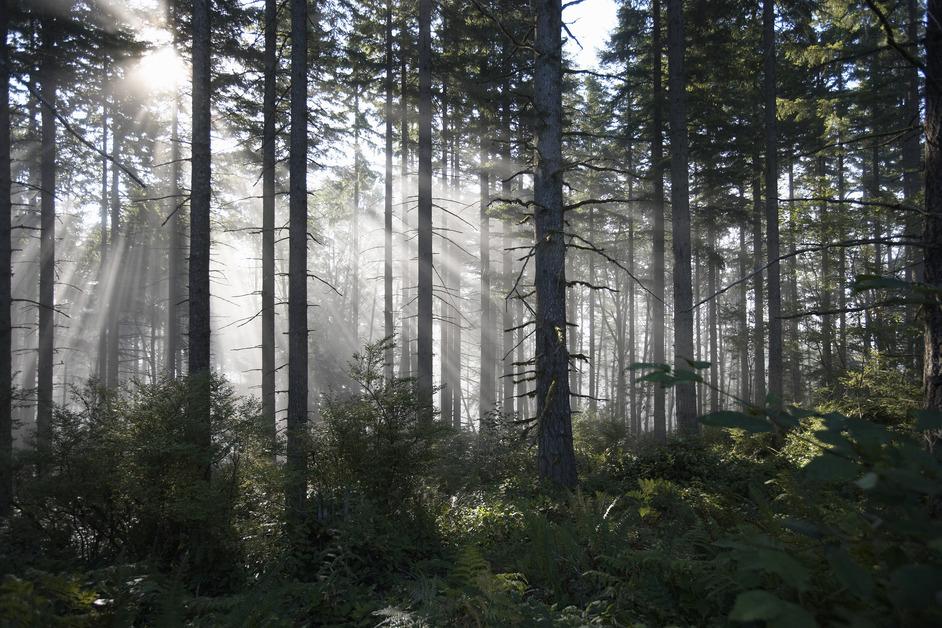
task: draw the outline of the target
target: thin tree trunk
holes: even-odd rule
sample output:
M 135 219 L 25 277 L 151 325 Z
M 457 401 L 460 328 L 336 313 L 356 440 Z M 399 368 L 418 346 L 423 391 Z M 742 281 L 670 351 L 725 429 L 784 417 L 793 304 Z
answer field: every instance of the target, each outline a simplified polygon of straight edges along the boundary
M 596 290 L 590 290 L 589 297 L 588 325 L 589 329 L 589 404 L 590 410 L 594 415 L 598 409 L 598 363 L 596 345 Z M 589 238 L 594 242 L 596 237 L 595 224 L 595 207 L 589 207 Z M 595 286 L 596 272 L 595 255 L 591 255 L 589 259 L 589 283 Z
M 686 107 L 686 73 L 684 65 L 685 48 L 683 0 L 668 0 L 668 51 L 670 104 L 672 240 L 674 262 L 673 273 L 673 288 L 675 364 L 677 368 L 688 368 L 683 361 L 694 356 L 690 240 L 691 222 L 689 204 L 687 118 Z M 696 388 L 688 382 L 675 385 L 678 430 L 685 435 L 699 432 L 699 424 L 696 419 Z
M 387 0 L 386 6 L 385 43 L 385 101 L 384 106 L 385 128 L 384 212 L 384 336 L 388 342 L 384 357 L 384 375 L 387 383 L 392 381 L 394 374 L 394 347 L 392 343 L 395 334 L 393 314 L 393 274 L 392 270 L 393 260 L 393 213 L 392 206 L 393 184 L 392 164 L 393 156 L 393 87 L 392 0 Z
M 409 267 L 410 257 L 410 246 L 408 234 L 409 222 L 409 178 L 408 174 L 409 154 L 409 128 L 406 49 L 408 29 L 404 24 L 402 31 L 400 69 L 400 120 L 401 124 L 400 137 L 401 148 L 400 177 L 401 226 L 402 230 L 400 259 L 400 291 L 401 295 L 400 312 L 400 358 L 399 373 L 400 377 L 410 377 L 415 374 L 412 368 L 411 325 L 408 317 L 411 272 Z
M 0 518 L 5 518 L 11 513 L 13 498 L 13 421 L 12 320 L 12 244 L 11 240 L 12 204 L 10 113 L 9 89 L 10 85 L 10 58 L 7 40 L 9 21 L 9 8 L 5 1 L 0 14 Z
M 749 363 L 749 338 L 748 315 L 748 289 L 746 281 L 741 281 L 739 292 L 739 329 L 740 335 L 739 342 L 740 348 L 739 355 L 740 359 L 739 378 L 739 397 L 743 400 L 750 400 Z M 746 240 L 746 220 L 739 227 L 739 277 L 746 277 L 748 270 Z
M 536 330 L 535 364 L 538 429 L 538 456 L 540 477 L 562 486 L 573 487 L 577 481 L 572 435 L 567 351 L 565 252 L 562 189 L 563 180 L 562 143 L 562 44 L 561 40 L 562 12 L 560 0 L 531 0 L 535 19 L 535 62 L 533 80 L 534 130 L 536 146 L 534 176 L 534 191 Z
M 169 233 L 168 252 L 168 294 L 165 368 L 167 376 L 172 379 L 180 374 L 181 337 L 180 306 L 182 299 L 181 273 L 182 243 L 181 224 L 182 204 L 179 184 L 181 176 L 181 156 L 179 130 L 180 93 L 175 91 L 172 109 L 171 132 L 171 167 L 168 211 L 172 212 L 168 224 Z
M 489 202 L 488 142 L 486 138 L 486 122 L 482 114 L 481 121 L 479 163 L 479 201 L 480 223 L 479 248 L 480 262 L 480 307 L 481 311 L 480 330 L 480 351 L 479 411 L 482 429 L 490 429 L 491 418 L 496 400 L 493 341 L 491 294 L 490 257 L 490 220 L 487 213 Z
M 286 512 L 289 526 L 296 532 L 303 521 L 306 499 L 308 393 L 309 387 L 308 373 L 307 222 L 307 162 L 308 140 L 307 130 L 308 0 L 291 0 L 290 130 L 289 153 L 289 339 L 286 474 Z
M 764 91 L 765 101 L 764 109 L 766 154 L 765 168 L 766 184 L 766 231 L 768 270 L 769 346 L 769 368 L 768 372 L 769 390 L 774 397 L 776 404 L 781 404 L 783 392 L 783 347 L 781 309 L 780 251 L 778 205 L 778 181 L 776 95 L 777 83 L 776 72 L 775 17 L 775 0 L 763 0 Z
M 753 403 L 758 407 L 764 407 L 766 395 L 765 360 L 765 328 L 764 309 L 765 303 L 763 277 L 761 271 L 753 276 L 754 304 L 754 328 L 753 343 L 755 360 L 754 365 Z M 762 243 L 762 219 L 763 209 L 761 197 L 761 185 L 759 172 L 757 168 L 753 181 L 753 260 L 756 268 L 763 266 Z
M 457 317 L 452 317 L 452 300 L 454 296 L 450 293 L 453 256 L 449 215 L 446 211 L 441 211 L 443 238 L 441 247 L 442 269 L 439 275 L 442 282 L 442 296 L 440 300 L 440 350 L 439 354 L 440 374 L 440 404 L 441 420 L 444 425 L 452 425 L 454 421 L 454 409 L 451 385 L 452 340 L 453 326 Z M 447 82 L 442 83 L 442 120 L 441 143 L 442 147 L 441 170 L 441 192 L 443 207 L 449 200 L 449 182 L 448 173 L 449 143 Z
M 99 283 L 98 287 L 99 303 L 99 311 L 103 314 L 107 312 L 108 250 L 108 160 L 103 153 L 102 160 L 99 234 L 100 238 L 99 249 L 100 258 L 99 263 Z M 99 323 L 99 333 L 97 375 L 99 384 L 104 385 L 107 378 L 107 364 L 108 350 L 106 317 L 101 315 Z M 108 149 L 108 113 L 106 87 L 107 79 L 107 72 L 103 68 L 102 75 L 102 152 L 106 153 Z
M 926 219 L 924 235 L 925 251 L 924 265 L 926 282 L 936 288 L 942 288 L 942 21 L 942 0 L 928 0 L 926 27 L 926 92 L 925 111 L 926 161 L 925 166 L 926 178 L 925 199 Z M 926 407 L 931 410 L 942 411 L 942 308 L 934 301 L 926 306 L 926 315 L 924 349 L 924 372 Z
M 822 319 L 822 329 L 821 333 L 823 382 L 827 386 L 831 386 L 833 382 L 833 326 L 831 314 L 823 314 Z M 831 264 L 831 255 L 829 249 L 825 248 L 822 252 L 821 271 L 821 286 L 822 302 L 821 307 L 824 312 L 828 312 L 832 309 Z M 827 217 L 827 207 L 822 204 L 819 211 L 822 233 L 821 241 L 826 242 L 830 239 L 830 230 Z M 817 173 L 819 178 L 823 180 L 826 175 L 826 167 L 824 158 L 820 156 L 817 160 Z
M 419 0 L 419 57 L 418 62 L 419 92 L 418 195 L 418 281 L 417 304 L 418 311 L 417 328 L 417 398 L 421 419 L 431 422 L 433 411 L 433 257 L 432 207 L 431 68 L 431 0 Z
M 360 273 L 360 245 L 359 222 L 361 185 L 360 122 L 360 85 L 354 85 L 354 173 L 354 180 L 352 218 L 352 270 L 351 293 L 351 333 L 353 349 L 357 351 L 359 347 Z
M 39 313 L 39 346 L 37 372 L 37 411 L 36 442 L 40 449 L 46 450 L 51 445 L 53 400 L 54 330 L 55 309 L 54 296 L 55 236 L 56 208 L 55 204 L 57 157 L 56 135 L 57 127 L 54 109 L 57 105 L 58 70 L 54 52 L 57 26 L 51 18 L 43 18 L 41 22 L 42 28 L 42 56 L 40 72 L 40 88 L 45 105 L 41 110 L 40 218 L 41 241 L 40 246 Z
M 625 283 L 628 293 L 628 365 L 636 363 L 636 317 L 635 313 L 636 301 L 636 292 L 632 278 L 626 278 Z M 637 404 L 637 388 L 633 382 L 628 381 L 629 375 L 629 370 L 622 370 L 619 376 L 624 379 L 629 387 L 629 423 L 631 432 L 634 436 L 638 436 L 640 432 L 640 422 Z M 635 231 L 634 216 L 630 215 L 628 226 L 628 268 L 632 275 L 636 275 L 635 268 Z M 633 195 L 629 191 L 629 198 Z
M 665 360 L 665 309 L 664 305 L 665 293 L 665 239 L 663 167 L 663 127 L 662 114 L 663 98 L 662 79 L 661 0 L 652 0 L 653 25 L 652 30 L 653 63 L 652 82 L 653 111 L 652 116 L 651 173 L 653 180 L 653 192 L 652 275 L 652 327 L 651 331 L 652 361 L 657 364 L 663 364 Z M 659 386 L 653 386 L 653 430 L 655 439 L 661 442 L 666 441 L 665 389 Z
M 276 439 L 276 375 L 275 352 L 275 183 L 276 147 L 277 27 L 277 0 L 265 0 L 265 30 L 262 165 L 263 175 L 262 244 L 262 413 L 268 440 L 274 446 Z
M 798 404 L 802 401 L 801 347 L 799 341 L 800 325 L 796 318 L 791 324 L 790 329 L 791 356 L 790 360 L 792 372 L 792 402 Z M 791 312 L 797 312 L 800 307 L 798 289 L 797 256 L 793 255 L 789 258 L 788 267 L 790 298 Z M 797 246 L 797 238 L 794 217 L 790 217 L 789 224 L 790 249 L 793 254 Z M 789 199 L 794 198 L 794 161 L 790 159 L 788 171 L 788 187 Z
M 512 328 L 515 324 L 511 304 L 506 298 L 506 294 L 513 282 L 513 265 L 511 248 L 513 244 L 511 221 L 505 219 L 501 225 L 502 245 L 501 271 L 502 277 L 501 297 L 502 311 L 501 329 L 503 346 L 501 354 L 502 370 L 501 379 L 503 391 L 502 412 L 509 417 L 514 414 L 513 338 Z M 505 136 L 501 150 L 502 172 L 501 195 L 505 198 L 510 198 L 512 194 L 511 176 L 513 172 L 511 150 L 511 116 L 509 94 L 510 84 L 503 88 L 502 119 Z
M 128 285 L 115 274 L 110 302 L 107 308 L 108 341 L 107 376 L 107 387 L 112 389 L 118 386 L 120 381 L 120 358 L 121 346 L 120 325 Z M 128 253 L 127 243 L 120 237 L 121 221 L 121 204 L 118 168 L 112 168 L 110 197 L 111 211 L 110 246 L 111 266 L 124 264 L 124 256 Z M 123 139 L 122 130 L 116 115 L 112 119 L 112 156 L 117 160 L 121 154 Z
M 904 138 L 902 150 L 903 184 L 903 198 L 905 203 L 911 206 L 916 205 L 921 176 L 921 159 L 920 132 L 911 132 Z M 905 69 L 907 83 L 904 108 L 906 124 L 916 127 L 920 121 L 919 104 L 919 70 L 911 65 Z M 923 268 L 919 246 L 908 246 L 907 250 L 907 281 L 923 281 Z M 907 38 L 909 42 L 916 42 L 918 37 L 919 6 L 916 0 L 907 0 Z M 914 358 L 912 364 L 917 372 L 922 372 L 923 368 L 922 362 L 923 354 L 918 346 L 918 340 L 914 334 L 908 346 Z M 909 212 L 906 219 L 906 234 L 916 234 L 919 229 L 919 216 L 917 212 Z M 910 320 L 915 328 L 919 315 L 919 306 L 913 306 L 910 310 Z
M 710 379 L 710 412 L 717 412 L 719 408 L 719 392 L 722 388 L 722 384 L 718 381 L 719 377 L 718 373 L 721 368 L 721 356 L 718 345 L 719 340 L 718 297 L 714 297 L 709 302 L 708 310 Z M 711 250 L 708 255 L 708 294 L 715 295 L 717 291 L 718 254 Z M 709 232 L 709 241 L 713 247 L 717 241 L 715 225 L 711 224 Z

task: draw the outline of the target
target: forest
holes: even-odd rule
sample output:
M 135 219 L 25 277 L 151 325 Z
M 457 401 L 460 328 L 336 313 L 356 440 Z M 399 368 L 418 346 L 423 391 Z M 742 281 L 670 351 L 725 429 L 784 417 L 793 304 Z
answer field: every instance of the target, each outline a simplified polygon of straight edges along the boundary
M 0 626 L 856 626 L 942 626 L 942 0 L 0 0 Z

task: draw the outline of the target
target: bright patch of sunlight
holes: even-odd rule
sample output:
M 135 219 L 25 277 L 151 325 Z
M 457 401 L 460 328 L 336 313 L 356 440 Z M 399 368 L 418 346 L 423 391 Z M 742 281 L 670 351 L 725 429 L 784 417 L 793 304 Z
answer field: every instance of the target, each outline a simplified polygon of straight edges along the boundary
M 188 67 L 171 46 L 166 46 L 156 49 L 143 56 L 131 69 L 128 75 L 129 82 L 135 90 L 143 92 L 169 92 L 175 90 L 188 79 Z

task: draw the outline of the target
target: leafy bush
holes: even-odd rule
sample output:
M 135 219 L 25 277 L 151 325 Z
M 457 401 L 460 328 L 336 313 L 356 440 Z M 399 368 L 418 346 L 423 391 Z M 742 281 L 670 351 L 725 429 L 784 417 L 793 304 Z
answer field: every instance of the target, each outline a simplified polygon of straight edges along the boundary
M 239 576 L 239 545 L 235 531 L 241 497 L 245 497 L 243 469 L 247 459 L 257 460 L 266 454 L 259 443 L 260 429 L 256 404 L 238 400 L 231 389 L 218 378 L 210 381 L 212 444 L 208 457 L 191 439 L 193 417 L 187 411 L 191 381 L 165 381 L 155 385 L 131 385 L 122 394 L 105 393 L 92 387 L 77 392 L 77 407 L 56 409 L 50 450 L 30 453 L 19 459 L 17 516 L 10 524 L 11 543 L 3 558 L 9 564 L 36 553 L 52 566 L 61 561 L 75 561 L 91 567 L 120 562 L 150 560 L 165 567 L 183 569 L 193 581 L 218 587 Z M 212 470 L 211 481 L 197 470 L 208 464 Z

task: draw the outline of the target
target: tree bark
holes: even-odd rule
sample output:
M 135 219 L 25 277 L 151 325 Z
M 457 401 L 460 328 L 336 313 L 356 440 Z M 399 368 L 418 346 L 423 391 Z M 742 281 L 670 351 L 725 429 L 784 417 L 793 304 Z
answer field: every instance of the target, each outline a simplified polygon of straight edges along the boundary
M 57 26 L 53 18 L 42 18 L 42 55 L 40 73 L 40 89 L 45 103 L 41 110 L 40 217 L 41 240 L 40 249 L 39 306 L 39 346 L 37 372 L 37 410 L 36 443 L 40 449 L 46 449 L 51 445 L 52 431 L 55 305 L 54 301 L 55 233 L 56 211 L 55 201 L 57 165 L 56 139 L 57 125 L 54 109 L 57 105 L 58 71 L 56 60 L 55 42 L 57 37 Z
M 925 252 L 924 256 L 925 278 L 929 285 L 938 289 L 942 287 L 942 144 L 942 60 L 942 0 L 929 0 L 927 8 L 926 31 L 925 141 L 926 145 L 925 162 L 926 181 L 925 186 L 925 203 L 926 217 L 924 235 Z M 935 302 L 926 306 L 926 317 L 924 343 L 924 377 L 926 406 L 929 410 L 942 411 L 942 307 Z
M 479 409 L 482 429 L 491 429 L 492 415 L 495 408 L 496 396 L 494 367 L 495 363 L 493 336 L 491 297 L 490 251 L 490 220 L 487 213 L 489 202 L 490 174 L 487 163 L 489 155 L 486 122 L 482 114 L 481 121 L 479 163 L 479 213 L 480 223 L 479 242 L 480 268 L 480 307 L 481 311 L 480 330 L 480 351 Z
M 12 404 L 13 390 L 12 353 L 12 244 L 11 239 L 12 201 L 10 111 L 9 89 L 10 85 L 10 58 L 7 40 L 9 21 L 9 0 L 0 0 L 0 100 L 0 518 L 5 518 L 11 513 L 13 497 L 13 471 L 12 456 L 13 435 Z
M 353 172 L 354 180 L 352 218 L 352 264 L 350 325 L 351 329 L 352 349 L 356 352 L 359 348 L 360 296 L 360 242 L 359 225 L 361 174 L 360 132 L 360 86 L 357 82 L 354 86 L 354 108 L 353 113 L 354 135 L 354 163 Z
M 431 0 L 419 0 L 419 53 L 418 57 L 419 93 L 418 191 L 418 280 L 417 303 L 418 314 L 417 323 L 417 398 L 421 419 L 429 423 L 433 415 L 433 255 L 432 209 L 431 64 Z
M 763 273 L 759 272 L 753 276 L 754 303 L 754 314 L 753 351 L 755 358 L 753 370 L 753 403 L 758 407 L 764 407 L 766 398 L 765 355 L 765 307 Z M 761 196 L 761 185 L 759 172 L 757 168 L 753 181 L 753 260 L 756 268 L 763 266 L 762 243 L 762 222 L 763 208 Z
M 274 448 L 276 440 L 276 376 L 275 353 L 275 202 L 277 63 L 277 0 L 265 0 L 265 27 L 264 62 L 262 162 L 263 191 L 262 210 L 262 417 L 268 440 Z
M 108 273 L 108 160 L 103 154 L 101 164 L 101 187 L 99 223 L 99 250 L 98 297 L 100 301 L 100 311 L 104 315 L 107 311 L 108 295 L 107 291 Z M 99 334 L 97 374 L 99 385 L 104 385 L 107 378 L 107 365 L 108 349 L 106 316 L 101 316 L 99 323 Z M 108 109 L 106 87 L 108 78 L 106 68 L 102 69 L 102 140 L 101 149 L 103 153 L 107 153 L 108 147 Z
M 536 313 L 536 343 L 535 356 L 539 473 L 541 478 L 565 487 L 574 487 L 577 481 L 572 435 L 570 396 L 568 371 L 569 363 L 567 344 L 565 251 L 562 197 L 563 167 L 561 149 L 562 131 L 561 0 L 531 0 L 535 19 L 535 63 L 533 80 L 534 130 L 536 144 L 534 178 L 535 273 Z
M 662 108 L 663 104 L 662 67 L 663 50 L 661 38 L 661 0 L 652 0 L 653 25 L 652 30 L 653 61 L 652 68 L 652 95 L 653 101 L 651 157 L 651 174 L 653 181 L 652 260 L 651 265 L 653 277 L 652 286 L 652 327 L 651 331 L 652 363 L 665 364 L 665 244 L 663 162 L 663 131 Z M 653 429 L 655 440 L 662 442 L 666 441 L 665 389 L 655 385 L 653 389 Z
M 739 398 L 747 402 L 750 398 L 749 363 L 749 338 L 748 315 L 748 289 L 746 281 L 741 281 L 739 292 L 739 343 L 740 347 L 739 356 L 740 360 L 739 367 Z M 745 277 L 748 271 L 746 239 L 747 224 L 745 219 L 739 227 L 739 277 Z
M 171 167 L 168 211 L 172 212 L 168 224 L 169 233 L 168 252 L 168 293 L 165 368 L 167 376 L 172 379 L 180 375 L 181 333 L 180 314 L 179 309 L 182 299 L 181 273 L 182 241 L 181 226 L 183 222 L 181 218 L 183 203 L 180 198 L 181 158 L 179 127 L 180 95 L 175 91 L 173 98 L 171 128 Z
M 719 392 L 722 388 L 718 380 L 718 372 L 721 367 L 718 343 L 719 328 L 718 313 L 718 296 L 709 300 L 708 310 L 710 378 L 710 412 L 717 412 L 719 408 Z M 717 293 L 718 256 L 717 252 L 709 249 L 707 258 L 708 270 L 708 294 L 713 295 Z M 715 225 L 711 223 L 709 233 L 709 241 L 713 247 L 717 241 Z
M 388 342 L 384 357 L 384 377 L 388 384 L 394 379 L 394 347 L 392 343 L 395 334 L 393 314 L 393 275 L 392 271 L 393 259 L 393 213 L 392 209 L 393 179 L 392 169 L 393 151 L 393 64 L 392 0 L 386 1 L 385 45 L 385 101 L 384 106 L 385 128 L 384 210 L 384 336 Z
M 686 107 L 686 86 L 683 0 L 668 0 L 668 51 L 670 104 L 672 241 L 674 262 L 673 277 L 673 302 L 675 317 L 675 368 L 690 368 L 682 361 L 694 358 L 690 239 L 691 223 L 689 204 L 687 118 Z M 696 390 L 693 384 L 688 382 L 675 385 L 677 421 L 678 431 L 685 435 L 694 434 L 700 430 L 696 417 Z
M 904 140 L 902 150 L 903 180 L 903 201 L 910 206 L 916 205 L 921 176 L 921 159 L 920 132 L 910 132 Z M 918 67 L 910 65 L 906 70 L 905 122 L 914 127 L 920 122 L 919 101 L 919 89 L 920 83 Z M 923 281 L 924 277 L 920 247 L 910 245 L 907 249 L 907 281 Z M 907 38 L 909 42 L 916 42 L 918 37 L 919 6 L 916 0 L 907 0 Z M 918 373 L 923 371 L 923 354 L 918 345 L 918 340 L 914 335 L 909 345 L 913 358 L 913 366 Z M 909 212 L 906 221 L 907 233 L 916 234 L 919 229 L 919 215 L 915 212 Z M 919 313 L 919 306 L 912 306 L 910 313 L 910 320 L 915 328 Z
M 307 156 L 308 144 L 307 129 L 308 7 L 307 0 L 291 0 L 290 130 L 289 151 L 289 343 L 286 474 L 286 512 L 289 526 L 296 531 L 303 521 L 306 501 L 308 390 L 307 245 Z
M 453 297 L 451 292 L 453 255 L 449 216 L 447 212 L 441 211 L 443 235 L 441 249 L 442 269 L 440 273 L 442 284 L 442 297 L 440 301 L 440 354 L 439 358 L 440 374 L 440 417 L 443 425 L 451 426 L 454 421 L 453 395 L 451 390 L 452 328 L 455 322 L 452 312 Z M 441 176 L 441 194 L 444 199 L 443 204 L 449 201 L 449 180 L 448 175 L 449 143 L 447 82 L 443 81 L 442 85 Z
M 768 376 L 769 392 L 774 396 L 776 404 L 781 404 L 783 393 L 783 345 L 781 311 L 780 248 L 778 205 L 778 170 L 777 147 L 776 94 L 777 84 L 776 69 L 775 20 L 775 0 L 763 0 L 764 93 L 765 102 L 764 106 L 766 155 L 765 165 L 766 187 L 765 205 L 766 209 L 766 233 L 768 266 L 769 356 Z

